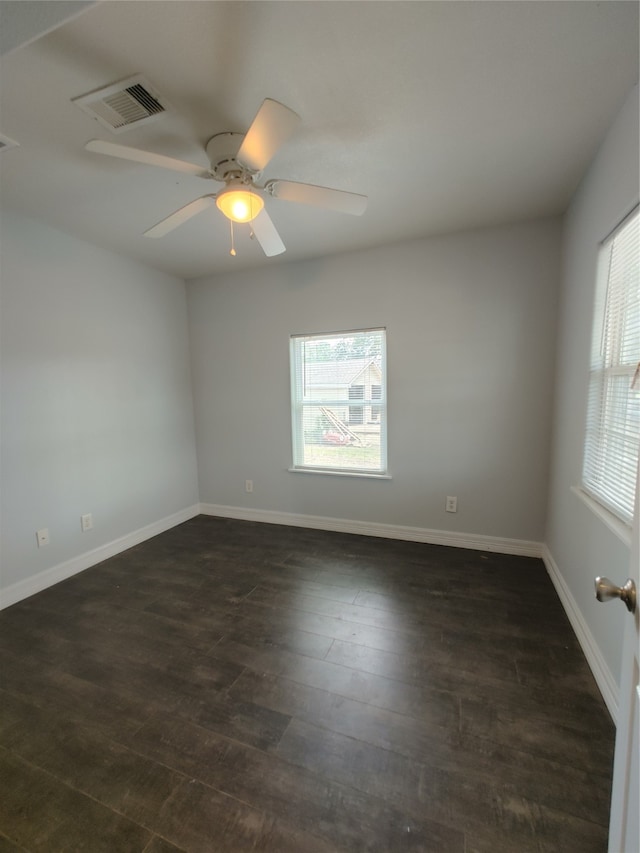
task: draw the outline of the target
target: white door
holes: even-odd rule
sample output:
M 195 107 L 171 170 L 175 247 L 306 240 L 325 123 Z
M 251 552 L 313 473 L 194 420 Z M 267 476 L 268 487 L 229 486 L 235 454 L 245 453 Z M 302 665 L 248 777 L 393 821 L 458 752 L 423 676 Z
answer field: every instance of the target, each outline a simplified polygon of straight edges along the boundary
M 640 849 L 640 624 L 640 608 L 636 602 L 635 612 L 620 611 L 620 618 L 624 619 L 625 625 L 620 696 L 617 725 L 609 837 L 609 853 L 638 853 Z M 635 583 L 636 595 L 640 588 L 640 524 L 639 520 L 640 506 L 640 467 L 639 469 L 630 559 L 629 579 Z

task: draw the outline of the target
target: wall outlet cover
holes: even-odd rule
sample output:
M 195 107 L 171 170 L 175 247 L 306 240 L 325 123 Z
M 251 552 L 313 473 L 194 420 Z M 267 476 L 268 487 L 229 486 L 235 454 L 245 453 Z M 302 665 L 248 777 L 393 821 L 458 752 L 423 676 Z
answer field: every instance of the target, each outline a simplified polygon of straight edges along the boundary
M 37 543 L 39 548 L 50 544 L 50 540 L 49 531 L 46 527 L 36 532 Z

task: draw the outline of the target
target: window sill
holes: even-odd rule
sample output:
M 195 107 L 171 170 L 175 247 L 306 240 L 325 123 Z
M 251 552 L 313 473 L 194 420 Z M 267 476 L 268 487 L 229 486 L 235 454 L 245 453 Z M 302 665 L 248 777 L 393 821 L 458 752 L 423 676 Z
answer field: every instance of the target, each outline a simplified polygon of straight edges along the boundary
M 354 478 L 374 479 L 381 480 L 390 480 L 393 478 L 389 474 L 348 471 L 341 471 L 317 468 L 290 467 L 288 471 L 292 473 L 307 474 L 318 474 L 332 476 Z
M 572 486 L 571 490 L 623 543 L 630 547 L 631 543 L 631 528 L 612 513 L 592 498 L 581 488 L 577 486 Z

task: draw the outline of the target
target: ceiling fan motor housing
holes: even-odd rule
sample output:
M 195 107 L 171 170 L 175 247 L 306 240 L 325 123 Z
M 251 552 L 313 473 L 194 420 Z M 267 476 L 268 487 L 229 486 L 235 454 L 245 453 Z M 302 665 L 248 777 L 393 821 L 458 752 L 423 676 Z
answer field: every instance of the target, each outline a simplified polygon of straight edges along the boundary
M 239 178 L 247 174 L 248 170 L 240 165 L 236 160 L 236 156 L 244 138 L 244 134 L 231 132 L 224 132 L 215 135 L 206 143 L 206 152 L 209 159 L 213 177 L 218 181 L 225 182 L 235 178 Z M 250 173 L 255 177 L 260 173 Z

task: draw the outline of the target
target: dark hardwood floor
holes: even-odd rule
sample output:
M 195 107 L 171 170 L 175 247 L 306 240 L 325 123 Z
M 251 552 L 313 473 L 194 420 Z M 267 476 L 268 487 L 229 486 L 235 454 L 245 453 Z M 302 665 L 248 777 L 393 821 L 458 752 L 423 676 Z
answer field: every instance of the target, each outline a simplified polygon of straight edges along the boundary
M 614 728 L 541 560 L 200 516 L 0 613 L 0 850 L 173 853 L 177 851 L 295 853 L 429 851 L 436 853 L 603 853 L 606 849 Z

